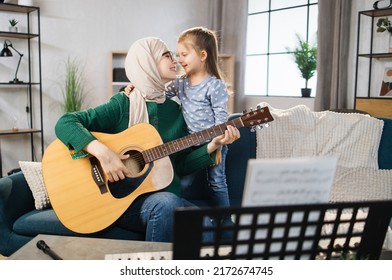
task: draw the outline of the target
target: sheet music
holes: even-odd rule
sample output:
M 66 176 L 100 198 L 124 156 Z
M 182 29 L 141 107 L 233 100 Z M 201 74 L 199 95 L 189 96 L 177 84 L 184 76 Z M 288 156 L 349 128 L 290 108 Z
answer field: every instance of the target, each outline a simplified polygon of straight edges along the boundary
M 319 203 L 327 203 L 335 174 L 337 162 L 337 157 L 327 156 L 329 157 L 299 158 L 275 159 L 250 159 L 248 162 L 242 206 L 258 206 L 279 205 L 296 204 Z
M 337 157 L 317 157 L 313 158 L 266 159 L 249 159 L 248 164 L 243 197 L 242 206 L 264 206 L 317 203 L 327 203 L 335 174 L 337 163 Z M 279 214 L 275 217 L 275 222 L 279 223 L 294 222 L 301 222 L 304 216 L 302 212 L 294 214 L 289 222 L 285 213 Z M 258 218 L 257 224 L 268 224 L 271 218 L 268 214 L 261 214 Z M 240 240 L 249 240 L 250 230 L 240 230 L 237 237 Z M 289 236 L 294 237 L 298 237 L 301 230 L 297 227 L 291 227 L 289 231 Z M 311 212 L 306 221 L 315 221 L 319 219 L 320 212 Z M 314 236 L 316 231 L 315 226 L 307 226 L 305 236 Z M 283 236 L 283 228 L 279 227 L 273 230 L 273 238 Z M 271 251 L 277 251 L 281 250 L 282 244 L 274 241 L 271 245 Z M 263 235 L 267 236 L 267 230 L 258 230 L 256 239 L 263 240 Z M 251 223 L 250 217 L 245 216 L 240 218 L 240 224 L 245 225 Z M 299 244 L 295 241 L 288 243 L 286 250 L 294 250 Z M 313 241 L 310 240 L 301 245 L 303 249 L 310 249 L 313 245 Z M 256 253 L 264 253 L 264 246 L 256 246 L 252 249 Z M 248 248 L 237 247 L 236 252 L 238 254 L 245 253 Z M 309 258 L 305 254 L 303 258 Z

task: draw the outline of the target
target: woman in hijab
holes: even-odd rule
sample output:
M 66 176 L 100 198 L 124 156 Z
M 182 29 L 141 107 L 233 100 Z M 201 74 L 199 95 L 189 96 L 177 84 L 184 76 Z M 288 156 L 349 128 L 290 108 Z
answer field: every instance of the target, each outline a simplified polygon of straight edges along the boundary
M 79 112 L 67 113 L 58 120 L 55 129 L 57 137 L 79 157 L 91 155 L 98 159 L 104 172 L 110 182 L 121 181 L 126 177 L 129 171 L 123 163 L 130 155 L 119 155 L 97 139 L 90 131 L 108 133 L 118 133 L 138 123 L 149 123 L 155 127 L 164 143 L 187 135 L 185 123 L 179 106 L 176 102 L 165 97 L 165 84 L 176 78 L 176 65 L 166 44 L 158 38 L 148 37 L 136 41 L 129 49 L 125 63 L 126 73 L 134 88 L 133 93 L 129 97 L 122 93 L 116 94 L 105 104 Z M 191 206 L 193 205 L 181 197 L 180 188 L 180 177 L 195 172 L 215 163 L 215 151 L 223 145 L 231 143 L 240 137 L 238 129 L 229 125 L 224 134 L 213 139 L 209 143 L 193 148 L 184 149 L 171 155 L 170 160 L 173 167 L 173 179 L 167 187 L 160 191 L 143 194 L 137 197 L 129 207 L 116 222 L 118 226 L 134 231 L 145 232 L 146 241 L 168 242 L 172 241 L 173 221 L 173 213 L 176 208 Z M 128 140 L 132 143 L 132 139 Z

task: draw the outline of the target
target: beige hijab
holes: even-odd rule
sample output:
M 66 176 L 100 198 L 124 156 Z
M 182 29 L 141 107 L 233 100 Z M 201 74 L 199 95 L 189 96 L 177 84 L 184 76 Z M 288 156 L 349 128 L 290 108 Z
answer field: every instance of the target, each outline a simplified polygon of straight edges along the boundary
M 129 127 L 140 122 L 149 122 L 146 102 L 150 102 L 163 103 L 165 100 L 165 86 L 160 77 L 157 66 L 161 58 L 163 53 L 168 51 L 168 48 L 164 42 L 158 38 L 148 37 L 136 41 L 130 48 L 125 60 L 125 68 L 127 77 L 135 87 L 135 88 L 129 96 L 130 101 L 129 116 Z

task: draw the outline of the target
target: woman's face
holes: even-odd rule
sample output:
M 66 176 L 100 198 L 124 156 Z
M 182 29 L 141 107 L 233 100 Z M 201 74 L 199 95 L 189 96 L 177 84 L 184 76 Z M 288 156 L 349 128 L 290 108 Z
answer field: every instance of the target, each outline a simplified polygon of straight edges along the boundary
M 157 66 L 158 70 L 159 73 L 161 78 L 164 83 L 168 83 L 176 78 L 176 61 L 174 60 L 170 51 L 168 51 L 163 53 L 161 58 Z

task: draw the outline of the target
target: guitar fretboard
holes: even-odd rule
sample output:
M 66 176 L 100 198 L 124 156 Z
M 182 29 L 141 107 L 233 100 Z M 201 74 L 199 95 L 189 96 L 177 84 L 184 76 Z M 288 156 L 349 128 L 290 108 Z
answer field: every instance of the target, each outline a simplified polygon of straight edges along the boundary
M 207 141 L 212 139 L 217 136 L 224 134 L 227 126 L 230 125 L 234 126 L 238 128 L 244 126 L 242 122 L 240 117 L 227 122 L 196 133 L 190 134 L 184 137 L 166 143 L 150 149 L 143 151 L 142 153 L 146 163 L 148 163 L 167 156 L 174 153 L 193 146 L 201 144 Z

